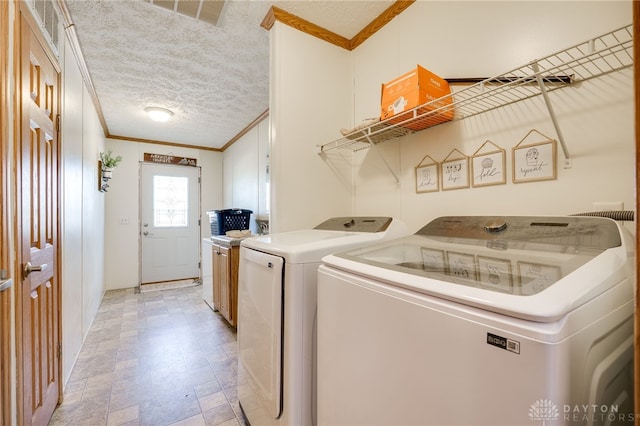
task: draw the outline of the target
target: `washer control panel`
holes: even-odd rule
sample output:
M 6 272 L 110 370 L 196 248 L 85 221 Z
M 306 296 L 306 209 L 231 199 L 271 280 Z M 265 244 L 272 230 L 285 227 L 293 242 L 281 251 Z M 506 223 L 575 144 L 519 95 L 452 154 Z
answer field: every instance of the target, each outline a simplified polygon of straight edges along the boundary
M 373 233 L 386 231 L 392 221 L 392 217 L 335 217 L 330 219 L 329 219 L 315 227 L 314 229 L 323 230 L 343 231 Z

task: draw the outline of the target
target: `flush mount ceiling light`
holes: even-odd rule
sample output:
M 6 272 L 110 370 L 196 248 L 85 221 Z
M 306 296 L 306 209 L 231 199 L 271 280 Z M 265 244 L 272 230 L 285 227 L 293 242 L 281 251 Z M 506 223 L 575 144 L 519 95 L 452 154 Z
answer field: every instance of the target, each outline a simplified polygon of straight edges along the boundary
M 160 122 L 165 122 L 169 120 L 173 115 L 172 111 L 164 108 L 158 107 L 145 107 L 145 111 L 153 121 Z

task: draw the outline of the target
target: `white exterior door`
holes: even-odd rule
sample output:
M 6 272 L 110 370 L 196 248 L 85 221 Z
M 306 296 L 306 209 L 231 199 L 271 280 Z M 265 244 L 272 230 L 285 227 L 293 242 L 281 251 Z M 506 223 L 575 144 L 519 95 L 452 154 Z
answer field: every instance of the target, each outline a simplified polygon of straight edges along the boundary
M 195 167 L 145 163 L 141 163 L 140 171 L 141 181 L 140 200 L 141 278 L 141 284 L 164 282 L 195 278 L 199 278 L 200 246 L 200 167 Z

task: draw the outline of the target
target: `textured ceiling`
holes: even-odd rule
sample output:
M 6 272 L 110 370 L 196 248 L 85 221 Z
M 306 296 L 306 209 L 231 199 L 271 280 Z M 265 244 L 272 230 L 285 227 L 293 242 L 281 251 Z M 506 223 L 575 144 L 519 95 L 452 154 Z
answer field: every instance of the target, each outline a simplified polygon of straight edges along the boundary
M 272 5 L 350 39 L 392 4 L 393 0 L 324 1 L 314 0 L 269 2 L 265 1 L 227 0 L 217 26 L 158 7 L 144 0 L 65 0 L 103 115 L 109 135 L 214 148 L 221 148 L 268 109 L 269 65 L 269 32 L 260 25 Z M 175 113 L 167 123 L 153 123 L 144 112 L 146 106 L 166 107 Z

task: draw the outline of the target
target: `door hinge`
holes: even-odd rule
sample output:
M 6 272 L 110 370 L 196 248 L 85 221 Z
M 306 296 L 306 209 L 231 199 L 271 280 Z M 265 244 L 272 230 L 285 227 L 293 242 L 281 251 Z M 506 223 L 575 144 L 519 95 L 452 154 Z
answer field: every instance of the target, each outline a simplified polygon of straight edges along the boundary
M 201 266 L 201 262 L 198 263 L 198 267 L 200 270 Z
M 56 117 L 56 131 L 59 131 L 60 129 L 60 124 L 61 116 L 59 113 Z
M 58 358 L 62 358 L 62 346 L 61 342 L 58 342 Z

